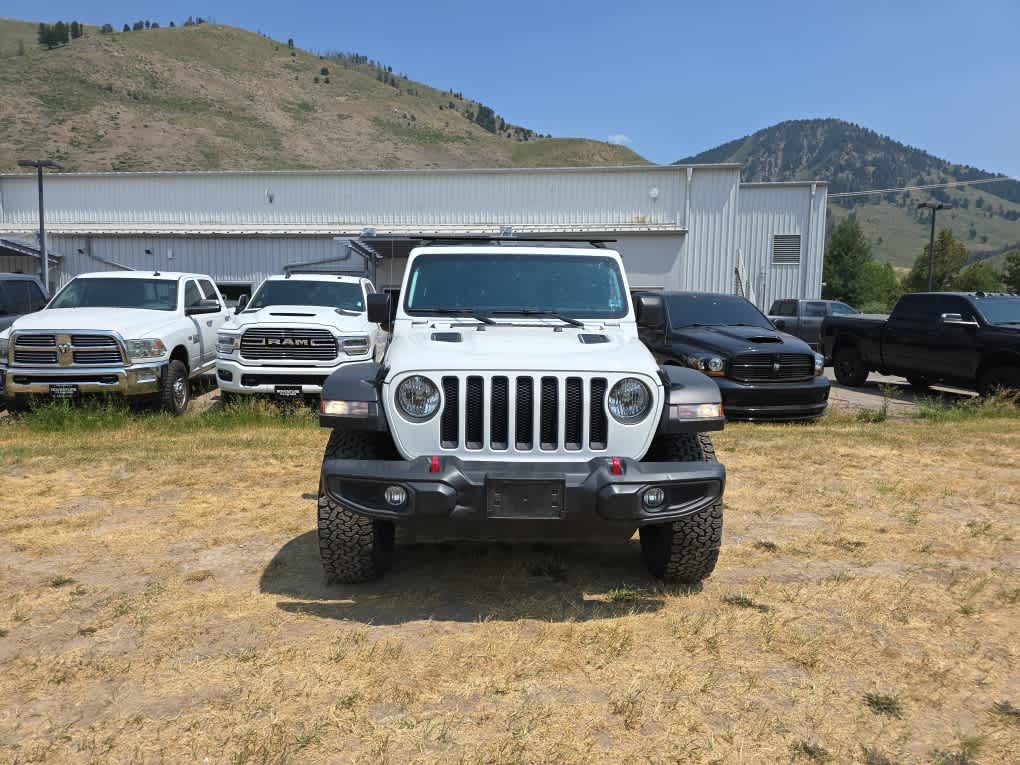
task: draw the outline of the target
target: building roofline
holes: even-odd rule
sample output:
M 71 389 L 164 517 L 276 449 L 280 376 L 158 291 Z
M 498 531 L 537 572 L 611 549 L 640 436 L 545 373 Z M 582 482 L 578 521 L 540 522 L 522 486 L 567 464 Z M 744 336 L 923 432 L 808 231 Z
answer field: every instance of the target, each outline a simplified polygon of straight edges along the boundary
M 539 174 L 580 174 L 633 172 L 638 171 L 650 173 L 679 172 L 688 168 L 718 170 L 740 169 L 740 163 L 718 163 L 716 164 L 658 165 L 654 164 L 642 165 L 553 167 L 524 168 L 508 167 L 482 168 L 425 168 L 403 169 L 341 169 L 319 170 L 225 170 L 203 171 L 148 171 L 126 172 L 96 171 L 53 173 L 46 174 L 48 179 L 71 178 L 111 178 L 180 177 L 196 177 L 317 176 L 321 177 L 340 176 L 399 176 L 422 175 Z M 35 179 L 35 173 L 0 173 L 0 179 Z
M 828 182 L 819 180 L 817 181 L 771 181 L 749 182 L 741 182 L 740 187 L 795 187 L 800 186 L 805 187 L 809 187 L 813 185 L 818 186 L 828 186 Z

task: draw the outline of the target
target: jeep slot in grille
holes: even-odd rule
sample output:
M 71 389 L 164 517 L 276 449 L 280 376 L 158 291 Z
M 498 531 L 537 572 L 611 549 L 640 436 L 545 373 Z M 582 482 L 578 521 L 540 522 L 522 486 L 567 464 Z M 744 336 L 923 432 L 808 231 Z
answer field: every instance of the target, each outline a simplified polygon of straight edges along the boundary
M 463 447 L 470 450 L 505 451 L 512 446 L 518 451 L 555 451 L 606 450 L 609 426 L 604 404 L 607 388 L 607 378 L 594 378 L 545 376 L 541 377 L 498 375 L 487 377 L 479 375 L 452 376 L 441 377 L 444 405 L 439 420 L 440 447 L 453 450 L 461 445 L 460 425 L 463 421 Z
M 337 358 L 339 350 L 336 338 L 327 330 L 295 327 L 297 328 L 255 328 L 246 330 L 241 337 L 240 352 L 243 358 L 254 360 L 276 360 L 331 361 Z

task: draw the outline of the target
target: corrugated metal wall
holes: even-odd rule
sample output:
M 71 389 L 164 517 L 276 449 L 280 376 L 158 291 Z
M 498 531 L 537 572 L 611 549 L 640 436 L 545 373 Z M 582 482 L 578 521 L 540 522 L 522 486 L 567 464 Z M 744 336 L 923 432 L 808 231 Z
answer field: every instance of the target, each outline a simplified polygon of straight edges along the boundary
M 254 224 L 367 225 L 566 225 L 679 224 L 685 205 L 684 168 L 675 167 L 526 170 L 237 173 L 149 173 L 48 175 L 46 181 L 47 221 L 54 225 L 79 224 L 250 225 Z M 0 175 L 0 225 L 34 225 L 37 219 L 35 175 Z
M 742 278 L 749 283 L 755 303 L 766 312 L 774 300 L 784 298 L 820 298 L 825 233 L 826 185 L 818 183 L 812 195 L 812 184 L 743 184 L 740 189 L 740 209 L 738 219 L 739 262 Z M 776 264 L 772 262 L 773 236 L 778 234 L 798 234 L 801 238 L 800 264 Z
M 732 276 L 736 246 L 735 229 L 738 207 L 739 169 L 729 174 L 694 169 L 691 179 L 689 232 L 685 239 L 680 260 L 682 276 L 681 289 L 720 292 L 732 292 Z

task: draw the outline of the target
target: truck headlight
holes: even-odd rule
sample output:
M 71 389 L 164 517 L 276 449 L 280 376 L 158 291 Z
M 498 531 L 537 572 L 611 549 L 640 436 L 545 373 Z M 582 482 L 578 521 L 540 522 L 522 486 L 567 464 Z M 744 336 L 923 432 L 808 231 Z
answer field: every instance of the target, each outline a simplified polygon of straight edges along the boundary
M 821 376 L 824 372 L 824 364 L 825 360 L 823 355 L 818 353 L 814 353 L 814 372 L 815 376 Z
M 645 384 L 636 378 L 624 378 L 617 382 L 610 391 L 608 397 L 608 408 L 613 417 L 622 422 L 632 422 L 645 416 L 650 408 L 651 400 L 651 392 Z
M 9 337 L 0 337 L 0 362 L 6 362 L 9 346 Z
M 238 343 L 239 337 L 235 335 L 225 334 L 217 334 L 217 350 L 219 353 L 230 354 L 236 349 Z
M 160 358 L 166 354 L 166 348 L 164 344 L 160 339 L 152 338 L 142 339 L 127 340 L 126 343 L 129 358 L 133 361 L 146 360 L 156 358 Z
M 396 393 L 396 400 L 400 409 L 411 418 L 420 420 L 432 417 L 438 410 L 440 403 L 440 396 L 438 388 L 427 378 L 421 375 L 415 375 L 406 379 L 399 384 Z
M 725 360 L 717 356 L 707 356 L 705 357 L 688 357 L 688 364 L 690 367 L 698 370 L 709 376 L 718 377 L 724 376 L 725 372 Z
M 341 339 L 341 346 L 345 354 L 350 355 L 363 355 L 369 350 L 369 338 L 366 336 Z

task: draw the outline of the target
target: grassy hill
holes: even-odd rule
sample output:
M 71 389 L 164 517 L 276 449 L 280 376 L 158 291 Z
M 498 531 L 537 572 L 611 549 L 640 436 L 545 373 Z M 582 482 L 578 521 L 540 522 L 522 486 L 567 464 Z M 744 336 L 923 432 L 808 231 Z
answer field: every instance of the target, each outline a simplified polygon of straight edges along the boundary
M 851 123 L 835 119 L 787 121 L 685 159 L 680 162 L 741 162 L 745 180 L 828 180 L 830 193 L 928 184 L 988 177 L 994 173 L 963 165 L 954 164 Z M 938 227 L 949 226 L 976 258 L 994 258 L 1020 244 L 1020 183 L 1008 181 L 989 185 L 851 198 L 830 201 L 829 211 L 833 223 L 853 213 L 863 225 L 877 257 L 902 267 L 909 266 L 928 241 L 929 212 L 915 209 L 919 202 L 936 200 L 952 204 L 954 209 L 938 213 Z
M 12 169 L 18 156 L 53 156 L 72 170 L 174 170 L 336 168 L 390 168 L 601 165 L 641 164 L 647 161 L 628 148 L 584 139 L 540 137 L 528 129 L 501 121 L 474 101 L 409 80 L 359 56 L 322 57 L 238 28 L 212 24 L 107 34 L 90 27 L 87 36 L 50 51 L 35 44 L 36 23 L 0 19 L 0 155 L 0 172 Z

